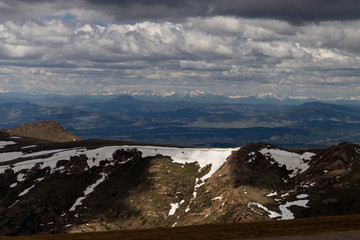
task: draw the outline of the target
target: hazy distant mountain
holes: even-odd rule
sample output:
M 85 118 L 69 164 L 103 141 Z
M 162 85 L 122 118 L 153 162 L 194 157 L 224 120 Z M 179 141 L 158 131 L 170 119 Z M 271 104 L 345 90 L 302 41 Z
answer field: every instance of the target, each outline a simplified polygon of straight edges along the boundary
M 342 105 L 317 102 L 308 102 L 300 105 L 278 104 L 261 104 L 254 101 L 250 104 L 231 102 L 201 102 L 197 101 L 189 102 L 182 100 L 162 100 L 157 101 L 141 99 L 126 95 L 116 96 L 45 96 L 31 100 L 0 102 L 0 128 L 9 129 L 30 122 L 45 120 L 53 120 L 59 122 L 68 130 L 83 138 L 94 138 L 113 139 L 156 143 L 187 144 L 199 146 L 222 147 L 230 147 L 245 144 L 251 142 L 267 142 L 285 147 L 323 147 L 333 145 L 344 141 L 360 143 L 360 132 L 355 130 L 360 128 L 360 105 Z M 263 101 L 271 99 L 278 101 L 286 101 L 286 99 L 272 94 L 261 95 Z
M 160 101 L 179 101 L 190 102 L 211 103 L 226 103 L 232 101 L 228 97 L 206 93 L 198 90 L 192 91 L 182 91 L 178 92 L 174 91 L 170 92 L 165 91 L 147 90 L 142 91 L 125 91 L 120 94 L 132 96 L 137 99 L 141 99 L 142 100 L 159 102 Z
M 268 92 L 252 96 L 244 96 L 240 95 L 228 96 L 218 95 L 204 92 L 199 90 L 185 91 L 170 91 L 149 89 L 147 90 L 135 90 L 123 91 L 118 93 L 103 95 L 67 95 L 45 94 L 13 93 L 12 92 L 0 93 L 0 102 L 12 102 L 27 101 L 45 106 L 49 106 L 70 105 L 74 103 L 85 103 L 110 100 L 120 96 L 130 96 L 136 99 L 154 102 L 165 101 L 179 101 L 188 102 L 211 103 L 233 103 L 252 104 L 299 105 L 308 102 L 323 102 L 336 104 L 353 105 L 360 105 L 360 97 L 344 98 L 324 99 L 313 97 L 305 97 L 297 96 L 293 97 L 285 96 L 281 96 L 274 93 Z

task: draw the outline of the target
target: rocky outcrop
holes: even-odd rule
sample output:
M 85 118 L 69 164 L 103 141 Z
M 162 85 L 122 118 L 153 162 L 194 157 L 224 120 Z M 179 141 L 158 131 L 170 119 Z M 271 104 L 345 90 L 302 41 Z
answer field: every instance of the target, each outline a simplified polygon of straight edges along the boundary
M 58 149 L 54 143 L 34 146 L 22 146 L 21 138 L 17 140 L 8 136 L 3 142 L 4 148 L 0 149 L 0 159 L 11 158 L 0 163 L 0 235 L 18 235 L 67 232 L 99 231 L 138 228 L 165 227 L 212 223 L 247 222 L 274 219 L 286 219 L 356 213 L 360 213 L 360 146 L 347 143 L 343 143 L 326 150 L 309 151 L 301 150 L 288 150 L 264 143 L 249 144 L 237 149 L 222 151 L 210 149 L 117 145 L 104 141 L 86 145 L 86 141 L 63 144 Z
M 78 141 L 82 139 L 68 131 L 62 126 L 57 122 L 50 120 L 48 121 L 44 121 L 28 123 L 8 130 L 9 133 L 17 135 L 22 136 L 40 139 L 50 141 L 59 142 L 63 142 Z

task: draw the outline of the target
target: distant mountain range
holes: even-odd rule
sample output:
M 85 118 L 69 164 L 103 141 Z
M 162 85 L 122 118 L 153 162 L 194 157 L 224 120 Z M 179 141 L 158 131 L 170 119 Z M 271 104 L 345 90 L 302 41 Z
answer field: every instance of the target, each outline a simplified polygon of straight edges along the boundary
M 183 226 L 212 223 L 252 222 L 266 220 L 305 218 L 310 217 L 356 214 L 360 214 L 360 203 L 358 199 L 360 192 L 360 145 L 344 143 L 322 150 L 289 150 L 265 143 L 256 143 L 234 148 L 199 148 L 99 140 L 91 140 L 63 142 L 45 142 L 38 139 L 0 132 L 0 235 L 23 235 L 48 233 L 104 231 L 123 229 Z M 55 128 L 53 124 L 48 122 L 49 128 Z M 33 124 L 35 129 L 39 128 L 38 124 Z
M 56 95 L 48 96 L 0 96 L 0 129 L 10 129 L 31 122 L 46 120 L 53 120 L 62 124 L 65 128 L 83 139 L 96 138 L 143 142 L 215 147 L 232 147 L 253 142 L 266 142 L 284 147 L 321 148 L 344 142 L 360 143 L 360 113 L 360 105 L 354 104 L 337 104 L 318 102 L 309 102 L 297 105 L 263 103 L 254 101 L 250 104 L 221 101 L 206 101 L 164 100 L 147 100 L 128 95 L 112 96 L 60 96 Z M 277 99 L 275 95 L 267 94 L 262 98 L 272 98 Z
M 308 102 L 315 102 L 315 101 L 328 103 L 341 104 L 360 104 L 360 96 L 356 98 L 346 98 L 324 99 L 313 97 L 292 97 L 280 96 L 274 93 L 269 92 L 260 94 L 253 96 L 230 96 L 216 95 L 208 93 L 203 92 L 198 90 L 192 91 L 182 91 L 178 92 L 174 91 L 170 92 L 166 91 L 148 90 L 142 91 L 125 91 L 118 94 L 122 95 L 126 95 L 131 96 L 137 99 L 152 101 L 181 101 L 211 103 L 231 103 L 254 104 L 274 104 L 297 105 L 302 104 Z
M 204 92 L 199 90 L 187 91 L 170 91 L 149 89 L 147 90 L 129 90 L 116 93 L 101 95 L 67 95 L 45 94 L 14 93 L 10 92 L 0 92 L 0 102 L 15 101 L 21 101 L 42 102 L 49 101 L 54 104 L 58 100 L 62 103 L 68 102 L 71 100 L 76 100 L 77 102 L 107 100 L 121 96 L 130 96 L 136 99 L 150 101 L 182 101 L 189 102 L 212 103 L 231 103 L 254 104 L 274 104 L 297 105 L 309 102 L 321 102 L 337 104 L 349 104 L 356 105 L 360 104 L 360 96 L 355 97 L 343 98 L 340 97 L 336 98 L 325 99 L 314 97 L 307 97 L 295 96 L 297 97 L 280 96 L 274 93 L 268 92 L 252 96 L 235 95 L 231 96 L 218 95 Z

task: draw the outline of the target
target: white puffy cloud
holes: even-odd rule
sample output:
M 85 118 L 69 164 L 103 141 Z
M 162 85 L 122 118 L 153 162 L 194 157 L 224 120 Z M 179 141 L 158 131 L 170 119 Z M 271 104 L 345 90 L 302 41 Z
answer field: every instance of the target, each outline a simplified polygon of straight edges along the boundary
M 274 91 L 279 94 L 311 96 L 318 93 L 324 97 L 339 94 L 339 89 L 347 96 L 355 94 L 356 82 L 359 76 L 359 57 L 360 21 L 344 22 L 339 21 L 312 23 L 295 26 L 280 20 L 251 19 L 217 16 L 204 18 L 194 17 L 177 22 L 151 22 L 147 21 L 128 24 L 119 24 L 113 23 L 103 26 L 76 19 L 44 18 L 39 20 L 23 21 L 10 20 L 0 23 L 0 89 L 14 91 L 33 91 L 63 93 L 96 93 L 121 91 L 125 88 L 198 88 L 202 90 L 216 93 L 253 95 L 262 92 Z

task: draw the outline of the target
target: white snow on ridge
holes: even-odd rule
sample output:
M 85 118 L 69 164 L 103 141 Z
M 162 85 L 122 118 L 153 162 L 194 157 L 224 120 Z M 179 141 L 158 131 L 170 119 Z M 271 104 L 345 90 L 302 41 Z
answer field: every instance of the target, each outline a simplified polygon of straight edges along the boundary
M 127 146 L 120 146 L 125 149 L 129 148 L 131 149 L 136 148 L 143 153 L 142 156 L 144 157 L 151 156 L 155 156 L 158 154 L 165 156 L 169 156 L 175 162 L 183 164 L 187 163 L 198 162 L 200 169 L 210 164 L 212 165 L 212 167 L 208 174 L 205 175 L 202 179 L 206 179 L 210 177 L 217 169 L 221 167 L 233 150 L 234 151 L 241 149 L 239 148 L 184 148 L 168 147 L 146 146 Z
M 13 145 L 17 143 L 13 141 L 0 141 L 0 149 L 3 148 L 8 145 Z
M 5 153 L 0 153 L 0 162 L 4 162 L 14 160 L 23 156 L 23 153 L 21 152 L 3 152 Z
M 259 152 L 266 156 L 266 155 L 270 154 L 273 159 L 280 165 L 278 166 L 284 166 L 285 164 L 286 169 L 290 171 L 293 170 L 293 171 L 289 176 L 290 178 L 294 177 L 298 174 L 305 172 L 309 167 L 309 165 L 306 161 L 311 159 L 315 154 L 310 152 L 306 152 L 301 155 L 296 153 L 286 151 L 278 149 L 263 149 L 259 151 Z
M 22 158 L 35 158 L 33 159 L 24 161 L 13 164 L 12 169 L 17 172 L 23 169 L 31 169 L 36 163 L 42 163 L 41 168 L 49 167 L 53 170 L 56 166 L 57 161 L 62 160 L 69 160 L 70 156 L 78 156 L 84 153 L 88 158 L 88 164 L 90 168 L 93 166 L 98 166 L 101 161 L 106 159 L 109 160 L 113 160 L 112 156 L 115 151 L 119 149 L 136 149 L 142 152 L 142 157 L 154 156 L 158 155 L 169 156 L 175 162 L 183 164 L 188 163 L 197 162 L 201 168 L 211 164 L 211 168 L 209 172 L 200 179 L 202 183 L 224 164 L 228 156 L 230 156 L 232 151 L 238 150 L 240 148 L 184 148 L 166 147 L 148 146 L 126 145 L 115 146 L 101 147 L 96 149 L 88 150 L 84 148 L 60 149 L 51 150 L 29 153 L 16 152 L 0 153 L 0 158 L 2 162 Z M 0 174 L 10 167 L 8 166 L 0 166 Z M 45 155 L 52 155 L 53 156 L 43 157 Z
M 59 149 L 55 149 L 57 150 L 50 150 L 37 152 L 26 154 L 25 152 L 25 154 L 21 152 L 10 152 L 0 153 L 0 162 L 12 161 L 13 160 L 20 158 L 28 158 L 46 155 L 60 152 L 66 150 Z M 2 172 L 3 166 L 1 166 L 0 169 L 0 173 Z M 34 160 L 37 162 L 39 162 L 39 160 Z M 28 162 L 33 160 L 28 160 L 30 161 L 25 161 Z M 43 160 L 45 159 L 40 159 Z
M 158 155 L 169 156 L 174 162 L 183 164 L 197 162 L 201 168 L 211 164 L 211 168 L 209 172 L 204 176 L 200 179 L 203 181 L 210 177 L 217 170 L 225 163 L 226 159 L 230 156 L 232 152 L 241 149 L 239 148 L 183 148 L 169 147 L 147 146 L 125 145 L 121 146 L 115 146 L 105 147 L 98 149 L 90 150 L 86 151 L 86 155 L 87 155 L 89 159 L 88 163 L 90 167 L 89 161 L 92 162 L 94 157 L 94 165 L 97 161 L 106 159 L 111 160 L 112 158 L 112 154 L 118 149 L 136 149 L 142 152 L 142 157 L 147 157 L 154 156 Z
M 57 161 L 62 160 L 69 160 L 70 156 L 78 155 L 77 153 L 78 149 L 65 150 L 59 149 L 58 150 L 54 150 L 37 152 L 29 154 L 24 154 L 20 152 L 11 152 L 7 153 L 10 154 L 8 158 L 2 158 L 3 156 L 4 155 L 0 154 L 0 159 L 1 157 L 3 163 L 3 161 L 8 161 L 13 160 L 19 158 L 33 157 L 37 157 L 42 155 L 53 154 L 52 156 L 45 158 L 39 158 L 20 162 L 13 164 L 13 168 L 12 166 L 11 169 L 15 172 L 21 171 L 23 169 L 30 169 L 38 163 L 44 163 L 40 166 L 43 168 L 48 167 L 52 168 L 52 169 L 56 167 L 56 165 Z M 10 167 L 5 165 L 6 166 L 0 166 L 0 173 L 4 173 L 5 170 L 10 168 Z M 16 153 L 16 157 L 12 156 L 11 153 Z
M 135 146 L 138 150 L 142 152 L 143 157 L 151 156 L 155 156 L 158 154 L 165 156 L 169 156 L 174 162 L 182 164 L 189 163 L 198 162 L 200 169 L 201 169 L 209 165 L 211 165 L 209 172 L 199 179 L 197 178 L 195 181 L 194 191 L 193 194 L 193 198 L 190 203 L 197 197 L 197 192 L 198 188 L 204 184 L 206 179 L 210 177 L 226 162 L 227 158 L 231 155 L 232 151 L 236 151 L 241 148 L 182 148 L 168 147 L 146 146 Z M 190 207 L 188 206 L 185 211 L 186 212 L 190 211 Z M 134 148 L 134 146 L 124 146 L 122 147 Z
M 119 149 L 136 149 L 142 153 L 142 157 L 149 157 L 158 155 L 169 156 L 174 162 L 182 164 L 195 162 L 199 164 L 200 169 L 210 165 L 210 169 L 208 173 L 204 175 L 201 179 L 196 178 L 192 201 L 196 198 L 198 188 L 204 184 L 206 179 L 207 179 L 224 164 L 233 151 L 236 151 L 241 148 L 182 148 L 168 147 L 148 146 L 126 145 L 121 146 L 111 146 L 96 148 L 98 149 L 86 150 L 85 148 L 63 149 L 36 152 L 28 154 L 18 153 L 14 159 L 22 157 L 40 157 L 35 159 L 15 163 L 12 169 L 17 172 L 23 169 L 31 169 L 36 163 L 41 163 L 41 168 L 49 167 L 54 171 L 56 171 L 56 163 L 60 160 L 69 160 L 70 156 L 78 156 L 82 154 L 86 155 L 89 158 L 87 162 L 90 168 L 93 166 L 99 166 L 101 160 L 113 160 L 112 154 Z M 87 188 L 84 193 L 85 196 L 78 198 L 69 211 L 74 211 L 77 205 L 81 205 L 81 203 L 93 190 L 105 178 L 103 177 L 97 182 Z M 0 174 L 10 167 L 8 166 L 0 166 Z M 41 158 L 41 156 L 50 154 L 54 154 L 45 158 Z M 190 207 L 187 207 L 185 212 L 189 211 Z M 171 213 L 177 209 L 172 208 Z M 173 205 L 174 208 L 179 206 Z M 129 158 L 126 162 L 131 160 Z
M 69 160 L 71 156 L 79 156 L 83 154 L 89 158 L 87 162 L 90 168 L 93 166 L 99 166 L 101 160 L 113 160 L 113 153 L 119 149 L 136 149 L 142 153 L 142 157 L 149 157 L 158 155 L 169 156 L 174 162 L 182 164 L 196 162 L 201 169 L 209 165 L 211 166 L 209 172 L 199 179 L 196 179 L 193 196 L 196 198 L 197 189 L 205 183 L 205 180 L 212 176 L 214 172 L 218 170 L 226 161 L 233 151 L 240 149 L 241 148 L 182 148 L 170 147 L 148 146 L 126 145 L 122 145 L 118 146 L 110 146 L 87 150 L 86 148 L 58 149 L 28 153 L 16 152 L 0 153 L 0 161 L 8 161 L 18 159 L 33 158 L 29 160 L 20 161 L 9 166 L 8 165 L 0 166 L 0 173 L 3 173 L 7 169 L 11 168 L 15 173 L 25 169 L 30 169 L 37 164 L 42 168 L 50 167 L 53 171 L 60 170 L 56 167 L 56 163 L 60 160 Z M 69 211 L 74 211 L 77 205 L 81 205 L 82 200 L 93 191 L 96 186 L 106 179 L 106 175 L 101 175 L 103 176 L 85 190 L 83 197 L 78 198 Z M 178 203 L 177 205 L 172 205 L 172 209 L 169 213 L 175 212 L 178 207 Z M 120 163 L 123 164 L 133 159 L 131 157 L 124 162 Z M 22 180 L 23 176 L 18 174 L 18 180 Z M 26 190 L 23 194 L 24 196 L 27 192 Z

